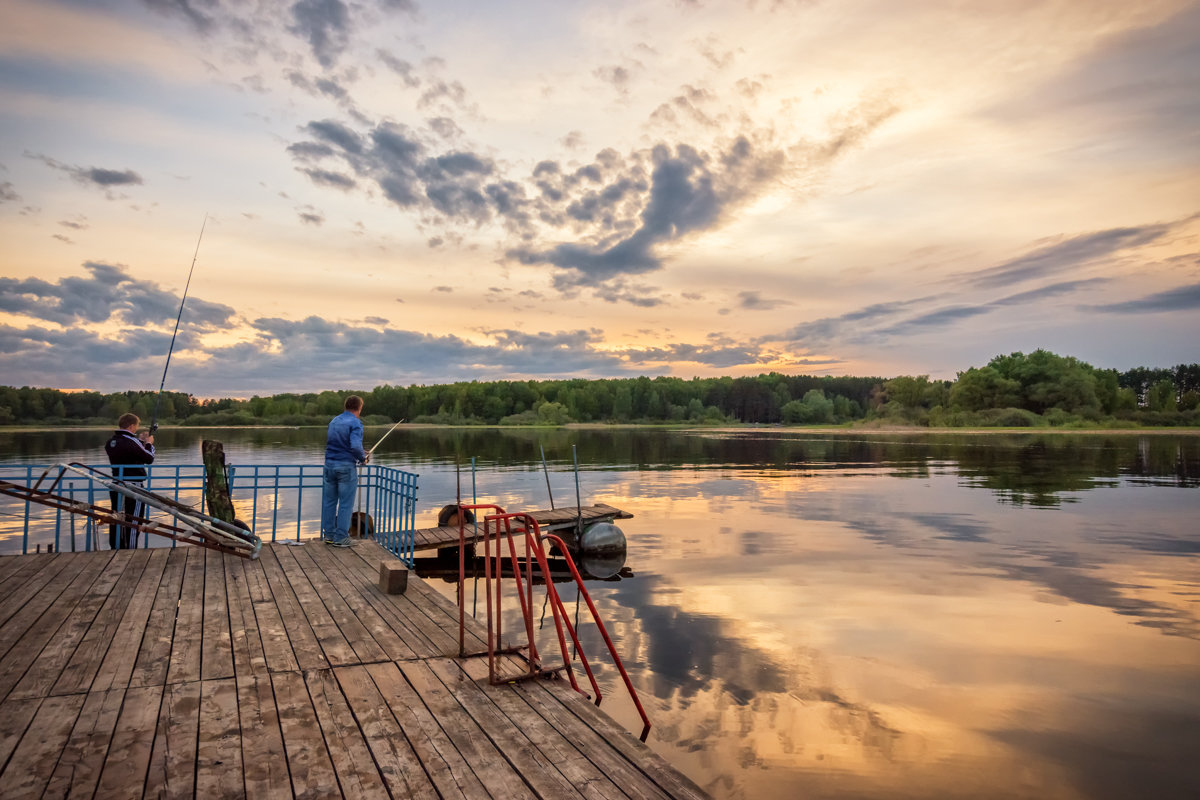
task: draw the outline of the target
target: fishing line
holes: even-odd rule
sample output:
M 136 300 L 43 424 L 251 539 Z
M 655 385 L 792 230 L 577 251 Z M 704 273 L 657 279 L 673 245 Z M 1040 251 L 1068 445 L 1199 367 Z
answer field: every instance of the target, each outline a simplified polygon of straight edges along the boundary
M 170 361 L 180 324 L 181 317 L 197 258 L 200 245 L 207 220 L 207 212 L 204 218 L 186 283 L 169 348 L 164 369 L 159 391 L 157 396 L 149 430 L 150 435 L 154 434 L 158 427 L 157 420 L 163 391 Z

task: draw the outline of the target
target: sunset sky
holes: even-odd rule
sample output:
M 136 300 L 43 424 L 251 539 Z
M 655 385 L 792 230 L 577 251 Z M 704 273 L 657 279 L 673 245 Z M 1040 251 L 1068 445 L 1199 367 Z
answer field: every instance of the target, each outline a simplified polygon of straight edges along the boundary
M 1001 353 L 1046 348 L 1102 367 L 1167 366 L 1200 359 L 1200 3 L 1180 0 L 912 0 L 719 0 L 490 2 L 403 0 L 0 0 L 0 384 L 96 389 L 157 388 L 190 266 L 200 244 L 166 388 L 206 397 L 506 378 L 751 375 L 767 372 L 950 378 Z

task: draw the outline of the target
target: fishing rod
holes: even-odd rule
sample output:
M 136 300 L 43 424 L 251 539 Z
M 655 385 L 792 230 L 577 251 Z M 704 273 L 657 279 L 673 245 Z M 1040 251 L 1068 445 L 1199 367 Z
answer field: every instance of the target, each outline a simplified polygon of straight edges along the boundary
M 406 420 L 402 419 L 394 424 L 367 452 L 369 457 L 381 443 L 401 424 Z
M 162 394 L 169 365 L 180 323 L 181 317 L 197 258 L 200 245 L 207 220 L 207 213 L 204 218 L 186 283 L 167 356 L 159 391 L 157 396 L 148 434 L 153 435 L 158 428 L 157 419 L 160 407 Z

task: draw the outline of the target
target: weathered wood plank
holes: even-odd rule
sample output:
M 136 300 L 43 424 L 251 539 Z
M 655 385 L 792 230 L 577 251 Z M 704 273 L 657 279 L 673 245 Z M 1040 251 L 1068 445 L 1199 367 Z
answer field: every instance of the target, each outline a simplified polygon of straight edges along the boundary
M 331 670 L 316 670 L 306 674 L 305 678 L 312 704 L 344 795 L 349 798 L 388 798 L 389 794 L 361 731 Z
M 177 613 L 188 552 L 194 548 L 179 547 L 168 549 L 167 561 L 154 595 L 153 605 L 137 655 L 135 665 L 130 677 L 130 686 L 162 685 L 166 680 L 170 663 Z
M 610 800 L 620 800 L 627 797 L 562 734 L 550 726 L 519 696 L 508 687 L 488 688 L 486 660 L 471 659 L 461 662 L 445 659 L 427 661 L 429 668 L 519 771 L 531 781 L 539 794 L 545 797 L 582 797 Z M 471 666 L 478 677 L 472 677 L 465 668 Z
M 355 654 L 355 663 L 367 663 L 386 659 L 388 655 L 354 613 L 346 599 L 321 568 L 319 563 L 329 561 L 329 551 L 337 548 L 321 545 L 298 548 L 292 548 L 291 553 L 309 581 L 330 617 Z
M 329 663 L 313 629 L 279 561 L 279 554 L 290 548 L 286 546 L 263 548 L 258 560 L 261 564 L 291 644 L 296 661 L 301 670 L 318 669 L 328 667 Z
M 59 554 L 31 554 L 27 555 L 14 555 L 0 557 L 0 603 L 5 608 L 9 607 L 7 598 L 22 587 L 31 578 L 36 575 L 56 559 Z M 4 618 L 0 615 L 0 624 Z
M 148 549 L 131 551 L 125 568 L 105 599 L 82 640 L 51 690 L 51 694 L 70 694 L 88 690 L 111 646 L 115 634 L 130 604 L 134 590 L 138 584 L 151 555 Z M 119 554 L 113 560 L 119 564 Z
M 475 723 L 435 678 L 430 682 L 421 660 L 403 664 L 403 674 L 394 663 L 369 665 L 367 669 L 392 713 L 406 732 L 413 747 L 441 795 L 481 796 L 491 792 L 493 796 L 508 798 L 534 798 L 533 794 L 505 758 L 494 748 Z M 414 674 L 418 680 L 411 685 L 405 678 Z
M 126 691 L 124 701 L 100 776 L 96 797 L 110 798 L 136 796 L 138 788 L 144 784 L 155 738 L 151 734 L 156 728 L 163 692 L 162 686 L 132 688 Z
M 215 550 L 204 550 L 205 556 L 204 604 L 202 629 L 203 637 L 201 660 L 201 678 L 206 681 L 232 677 L 234 673 L 228 601 L 226 595 L 226 583 L 224 554 Z
M 326 548 L 328 552 L 320 561 L 320 567 L 360 622 L 384 651 L 386 659 L 397 659 L 416 658 L 416 652 L 378 612 L 367 597 L 372 593 L 379 593 L 375 584 L 364 584 L 362 574 L 355 575 L 349 563 L 362 563 L 349 553 L 337 552 L 337 548 Z
M 327 749 L 302 676 L 298 673 L 275 672 L 271 676 L 277 704 L 294 796 L 299 800 L 317 800 L 342 795 L 336 790 L 338 779 Z
M 91 798 L 96 788 L 113 733 L 120 713 L 125 694 L 124 687 L 116 690 L 93 692 L 88 694 L 69 738 L 62 752 L 45 792 L 46 797 L 68 797 Z
M 330 666 L 360 663 L 358 657 L 332 617 L 324 602 L 296 560 L 293 551 L 301 548 L 281 547 L 273 550 L 290 587 L 295 593 L 300 608 L 308 621 Z M 304 547 L 321 547 L 326 546 L 317 542 Z
M 188 547 L 173 636 L 167 675 L 167 683 L 178 683 L 198 681 L 201 677 L 203 633 L 203 609 L 205 574 L 205 548 Z
M 233 678 L 201 681 L 200 710 L 196 763 L 196 796 L 206 798 L 241 798 L 245 796 L 244 778 L 241 747 L 242 733 L 239 722 L 237 685 Z M 255 731 L 246 731 L 249 736 L 257 735 Z
M 384 700 L 364 667 L 353 666 L 335 669 L 334 673 L 358 722 L 380 772 L 393 797 L 437 798 L 438 794 L 409 743 L 402 729 L 388 709 Z
M 152 742 L 152 749 L 145 780 L 143 797 L 158 800 L 172 800 L 176 798 L 192 798 L 194 794 L 196 757 L 198 740 L 201 682 L 194 682 L 168 684 L 162 690 L 161 702 Z
M 238 709 L 240 726 L 245 792 L 247 798 L 292 798 L 292 791 L 279 717 L 270 677 L 265 670 L 254 674 L 239 673 L 237 677 Z
M 85 700 L 83 695 L 48 698 L 41 703 L 31 723 L 25 731 L 6 766 L 0 774 L 0 784 L 5 798 L 36 798 L 42 796 Z
M 3 620 L 0 624 L 0 658 L 4 657 L 15 643 L 33 626 L 41 615 L 52 605 L 64 587 L 71 583 L 85 565 L 77 559 L 67 559 L 56 556 L 55 560 L 48 562 L 36 573 L 27 580 L 0 605 L 0 616 Z
M 7 763 L 9 758 L 24 735 L 42 702 L 43 698 L 37 697 L 19 700 L 9 699 L 0 704 L 0 769 Z
M 234 672 L 238 677 L 251 674 L 264 674 L 266 670 L 266 660 L 242 562 L 246 560 L 227 553 L 223 554 L 229 622 Z
M 259 637 L 268 669 L 272 671 L 295 671 L 299 668 L 288 633 L 281 617 L 281 608 L 277 606 L 264 570 L 262 557 L 253 561 L 245 561 L 241 564 L 259 633 Z M 312 637 L 311 629 L 307 636 Z
M 52 605 L 0 661 L 0 698 L 46 697 L 84 635 L 108 591 L 120 575 L 121 564 L 112 568 L 112 560 L 105 556 L 87 558 L 84 567 Z M 105 585 L 98 591 L 92 591 L 97 582 Z
M 118 628 L 112 639 L 112 644 L 91 685 L 92 692 L 128 687 L 156 595 L 170 551 L 162 547 L 147 551 L 151 554 Z

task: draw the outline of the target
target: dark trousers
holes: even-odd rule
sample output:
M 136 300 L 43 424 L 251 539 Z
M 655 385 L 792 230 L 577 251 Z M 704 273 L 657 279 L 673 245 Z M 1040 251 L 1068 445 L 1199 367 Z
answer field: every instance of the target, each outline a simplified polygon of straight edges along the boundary
M 140 520 L 145 512 L 145 506 L 136 499 L 111 490 L 110 494 L 111 506 L 114 513 L 123 512 L 128 520 Z M 110 548 L 114 550 L 136 548 L 138 544 L 138 531 L 124 525 L 118 525 L 114 523 L 109 525 L 109 536 Z

